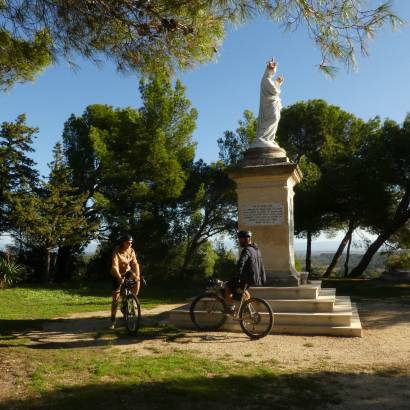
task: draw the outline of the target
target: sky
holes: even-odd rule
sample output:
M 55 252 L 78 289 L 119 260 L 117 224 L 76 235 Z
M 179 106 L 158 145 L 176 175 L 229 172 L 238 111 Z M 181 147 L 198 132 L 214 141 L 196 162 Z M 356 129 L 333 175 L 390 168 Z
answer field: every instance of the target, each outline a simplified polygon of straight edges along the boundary
M 384 28 L 369 44 L 370 56 L 363 58 L 358 55 L 358 69 L 352 72 L 341 66 L 335 79 L 330 79 L 319 71 L 320 54 L 303 28 L 297 31 L 284 33 L 281 27 L 263 18 L 258 18 L 243 26 L 229 29 L 216 62 L 203 65 L 184 73 L 179 73 L 178 77 L 187 87 L 186 94 L 199 113 L 194 139 L 197 143 L 197 156 L 209 162 L 218 159 L 217 140 L 225 130 L 234 130 L 245 109 L 249 109 L 257 113 L 259 98 L 259 83 L 267 60 L 273 56 L 279 63 L 278 72 L 284 75 L 285 82 L 282 88 L 282 101 L 284 106 L 303 100 L 322 98 L 366 120 L 377 115 L 401 122 L 410 109 L 410 24 L 395 32 Z M 99 68 L 89 62 L 78 60 L 79 70 L 74 71 L 63 61 L 47 70 L 33 83 L 18 84 L 8 93 L 0 94 L 0 121 L 12 121 L 21 113 L 27 114 L 27 124 L 40 128 L 34 144 L 35 152 L 33 156 L 42 175 L 47 175 L 53 145 L 60 140 L 64 123 L 72 113 L 80 116 L 88 105 L 97 103 L 111 105 L 115 107 L 139 107 L 138 75 L 121 75 L 110 62 Z M 396 0 L 394 9 L 399 16 L 410 22 L 410 1 Z M 330 246 L 323 236 L 317 242 L 322 248 Z

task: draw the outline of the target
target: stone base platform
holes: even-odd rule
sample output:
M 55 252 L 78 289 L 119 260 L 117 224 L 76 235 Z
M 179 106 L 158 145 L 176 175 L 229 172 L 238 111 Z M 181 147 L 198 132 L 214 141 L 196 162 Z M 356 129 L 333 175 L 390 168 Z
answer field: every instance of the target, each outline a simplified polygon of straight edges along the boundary
M 264 298 L 271 305 L 274 315 L 274 324 L 272 333 L 318 335 L 352 337 L 362 337 L 362 327 L 356 306 L 352 304 L 349 296 L 336 296 L 335 289 L 321 289 L 321 281 L 313 281 L 309 284 L 296 287 L 256 287 L 250 289 L 252 296 Z M 190 318 L 189 311 L 190 303 L 170 311 L 167 322 L 181 328 L 194 328 Z M 241 331 L 239 323 L 229 318 L 221 329 L 222 330 L 237 332 Z

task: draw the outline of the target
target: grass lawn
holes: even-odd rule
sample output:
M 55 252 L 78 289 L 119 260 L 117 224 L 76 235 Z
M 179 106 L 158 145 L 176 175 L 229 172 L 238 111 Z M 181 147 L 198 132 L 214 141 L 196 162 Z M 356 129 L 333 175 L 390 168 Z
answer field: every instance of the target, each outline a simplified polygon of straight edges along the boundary
M 315 409 L 326 403 L 335 403 L 339 400 L 334 385 L 324 389 L 319 374 L 289 374 L 280 370 L 274 361 L 256 364 L 230 358 L 226 361 L 206 358 L 192 351 L 183 351 L 176 348 L 169 354 L 164 354 L 160 349 L 152 348 L 142 355 L 131 350 L 121 351 L 108 345 L 88 348 L 34 348 L 26 334 L 27 329 L 35 329 L 54 318 L 77 312 L 106 310 L 110 303 L 110 284 L 71 284 L 61 286 L 24 286 L 0 291 L 0 409 L 147 409 L 214 409 L 235 409 L 242 406 L 250 409 L 271 408 L 272 404 L 278 409 Z M 143 307 L 154 307 L 161 303 L 174 303 L 181 302 L 198 291 L 191 288 L 164 291 L 150 286 L 141 292 Z M 170 344 L 181 332 L 177 329 L 168 328 L 144 327 L 136 338 L 136 342 L 161 337 Z M 125 332 L 117 332 L 113 337 L 128 337 Z
M 71 313 L 109 310 L 111 302 L 111 285 L 107 282 L 87 282 L 85 283 L 72 283 L 60 285 L 26 285 L 13 288 L 0 290 L 0 319 L 15 320 L 34 320 L 39 319 L 44 320 L 66 315 Z M 187 297 L 194 295 L 196 290 L 191 287 L 180 289 L 169 289 L 150 286 L 142 289 L 140 295 L 141 303 L 144 308 L 151 308 L 164 303 L 177 303 L 185 301 Z
M 0 358 L 2 363 L 12 360 L 14 365 L 14 374 L 20 394 L 13 398 L 0 402 L 0 409 L 135 409 L 236 409 L 241 407 L 249 409 L 271 408 L 280 409 L 317 409 L 340 401 L 337 391 L 337 382 L 333 382 L 330 374 L 325 375 L 329 386 L 323 385 L 323 373 L 306 372 L 302 374 L 282 372 L 273 363 L 251 364 L 233 360 L 225 361 L 211 360 L 192 353 L 175 350 L 171 355 L 165 355 L 158 352 L 144 356 L 131 352 L 124 353 L 113 349 L 37 350 L 28 350 L 27 347 L 17 346 L 9 349 L 7 357 L 0 349 Z
M 221 357 L 201 354 L 194 343 L 186 350 L 175 342 L 182 334 L 181 330 L 172 327 L 164 328 L 155 325 L 143 327 L 137 337 L 131 339 L 124 330 L 113 334 L 113 343 L 99 344 L 99 338 L 106 336 L 102 331 L 88 347 L 68 343 L 55 347 L 47 343 L 34 345 L 28 329 L 41 328 L 44 323 L 59 323 L 54 318 L 77 312 L 107 310 L 110 303 L 110 287 L 107 283 L 89 284 L 72 284 L 61 286 L 24 286 L 0 291 L 0 409 L 57 409 L 61 410 L 126 409 L 271 409 L 286 410 L 332 409 L 339 404 L 349 405 L 352 395 L 369 405 L 363 409 L 376 409 L 374 397 L 384 391 L 377 404 L 387 400 L 385 410 L 400 409 L 392 404 L 399 393 L 404 392 L 410 382 L 410 372 L 403 368 L 357 369 L 347 355 L 346 362 L 337 367 L 322 360 L 313 361 L 302 369 L 285 367 L 276 359 L 274 350 L 271 359 L 255 363 L 250 358 L 253 353 L 242 354 L 233 348 L 230 355 Z M 327 280 L 323 286 L 337 288 L 338 294 L 349 294 L 360 300 L 384 300 L 410 302 L 410 286 L 359 280 Z M 163 303 L 182 302 L 198 291 L 192 288 L 166 289 L 148 287 L 141 292 L 143 307 L 148 308 Z M 144 347 L 124 350 L 114 343 L 116 337 L 132 346 L 139 344 Z M 313 349 L 318 340 L 314 338 L 304 342 L 304 349 Z M 332 339 L 325 343 L 326 349 L 331 349 Z M 357 340 L 358 344 L 367 343 L 365 339 Z M 160 338 L 163 343 L 151 343 Z
M 59 317 L 63 317 L 73 313 L 109 310 L 111 305 L 111 284 L 107 282 L 86 282 L 82 283 L 52 284 L 46 285 L 23 285 L 18 287 L 6 289 L 0 289 L 0 335 L 30 329 L 37 329 L 41 327 L 44 321 Z M 154 286 L 149 286 L 141 290 L 140 299 L 143 308 L 152 308 L 165 303 L 181 303 L 199 291 L 192 287 L 178 288 L 161 288 Z
M 326 279 L 322 281 L 322 287 L 331 288 L 336 288 L 337 295 L 344 295 L 351 296 L 354 301 L 379 300 L 385 302 L 389 302 L 389 301 L 402 304 L 410 304 L 410 283 L 398 283 L 390 282 L 374 279 Z
M 61 285 L 25 285 L 14 288 L 0 290 L 0 320 L 44 320 L 62 316 L 72 313 L 108 310 L 110 305 L 110 282 L 86 282 L 84 283 L 72 283 Z M 323 287 L 336 287 L 338 295 L 348 295 L 358 300 L 373 299 L 391 300 L 396 301 L 400 299 L 400 303 L 410 303 L 410 284 L 402 284 L 388 283 L 377 280 L 328 279 L 323 281 Z M 182 303 L 189 297 L 197 293 L 201 290 L 191 286 L 179 287 L 160 287 L 149 286 L 142 289 L 140 296 L 143 308 L 151 308 L 164 303 Z

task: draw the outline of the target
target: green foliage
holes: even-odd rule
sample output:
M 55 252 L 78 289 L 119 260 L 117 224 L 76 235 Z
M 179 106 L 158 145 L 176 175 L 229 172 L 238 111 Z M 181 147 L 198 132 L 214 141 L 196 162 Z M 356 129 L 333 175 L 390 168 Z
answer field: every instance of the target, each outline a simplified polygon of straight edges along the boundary
M 410 219 L 409 221 L 396 231 L 392 236 L 390 240 L 392 243 L 397 244 L 398 247 L 402 249 L 410 249 Z
M 363 55 L 367 55 L 367 41 L 374 37 L 377 30 L 386 25 L 390 25 L 393 29 L 402 24 L 403 20 L 396 16 L 392 10 L 392 1 L 386 1 L 371 10 L 367 9 L 368 2 L 360 0 L 334 0 L 330 1 L 312 0 L 298 0 L 280 1 L 269 2 L 272 17 L 279 20 L 289 30 L 295 29 L 302 25 L 306 27 L 310 36 L 320 50 L 322 58 L 320 69 L 326 74 L 333 77 L 338 70 L 333 64 L 338 61 L 342 61 L 350 67 L 356 67 L 356 53 L 358 48 Z
M 213 277 L 223 280 L 227 280 L 237 274 L 236 259 L 237 259 L 235 254 L 232 250 L 225 247 L 223 243 L 217 243 L 215 247 L 216 258 L 214 268 L 214 272 Z
M 125 231 L 133 233 L 138 257 L 144 269 L 154 277 L 165 277 L 187 275 L 193 265 L 197 276 L 210 276 L 213 271 L 212 253 L 207 244 L 209 239 L 219 234 L 232 232 L 235 228 L 235 193 L 233 184 L 226 174 L 221 163 L 207 165 L 203 161 L 193 162 L 195 147 L 192 138 L 197 116 L 197 112 L 186 97 L 184 86 L 177 80 L 173 86 L 168 77 L 158 76 L 149 81 L 141 80 L 140 87 L 143 104 L 138 110 L 129 108 L 119 109 L 101 105 L 89 106 L 81 117 L 71 116 L 65 125 L 63 138 L 65 156 L 72 171 L 73 183 L 83 192 L 88 192 L 91 205 L 87 212 L 98 216 L 108 237 L 102 244 L 89 269 L 90 276 L 104 277 L 109 270 L 110 254 L 119 235 Z
M 69 170 L 63 163 L 60 145 L 57 143 L 54 153 L 54 160 L 51 165 L 51 170 L 48 182 L 44 184 L 42 191 L 37 194 L 28 195 L 18 192 L 12 196 L 13 211 L 12 212 L 18 227 L 29 237 L 31 242 L 43 245 L 47 248 L 51 248 L 68 243 L 76 243 L 86 237 L 90 227 L 83 216 L 85 195 L 77 193 L 77 189 L 70 184 Z
M 195 253 L 192 258 L 192 264 L 195 268 L 193 270 L 193 275 L 194 279 L 201 279 L 211 277 L 213 274 L 217 256 L 212 243 L 208 241 L 201 244 L 197 249 Z
M 372 231 L 379 235 L 368 248 L 361 261 L 351 272 L 351 276 L 360 276 L 367 267 L 371 259 L 381 246 L 388 240 L 405 240 L 406 236 L 405 232 L 410 220 L 410 115 L 407 116 L 401 126 L 390 120 L 386 120 L 375 134 L 373 139 L 364 147 L 362 155 L 366 158 L 366 166 L 375 181 L 384 188 L 383 196 L 376 200 L 386 204 L 384 213 L 378 217 L 373 217 L 369 224 Z
M 7 90 L 12 87 L 15 83 L 22 82 L 31 81 L 47 66 L 52 62 L 52 52 L 51 39 L 46 30 L 39 31 L 32 33 L 34 40 L 29 40 L 13 36 L 13 34 L 0 26 L 0 90 Z M 1 15 L 1 7 L 0 9 L 0 17 Z
M 222 242 L 217 242 L 215 243 L 208 241 L 199 246 L 192 258 L 192 262 L 190 266 L 191 276 L 193 279 L 201 281 L 206 278 L 213 277 L 223 280 L 227 280 L 237 274 L 236 259 L 235 253 L 231 250 L 226 248 Z
M 54 249 L 66 245 L 72 245 L 86 242 L 95 228 L 85 217 L 84 210 L 87 195 L 79 193 L 77 189 L 70 184 L 70 171 L 63 161 L 61 145 L 57 144 L 54 150 L 54 160 L 50 165 L 51 170 L 49 180 L 45 182 L 37 192 L 31 192 L 22 186 L 19 191 L 10 194 L 11 215 L 15 228 L 18 232 L 17 238 L 24 242 L 26 246 L 32 246 L 42 249 L 46 258 L 44 271 L 45 279 L 49 280 L 50 266 L 50 252 Z
M 185 89 L 178 80 L 174 88 L 168 78 L 160 77 L 149 82 L 141 81 L 140 88 L 143 105 L 138 111 L 130 108 L 116 110 L 109 106 L 95 105 L 88 107 L 83 116 L 79 118 L 72 116 L 66 124 L 63 137 L 64 143 L 64 151 L 70 166 L 73 170 L 74 182 L 83 190 L 91 189 L 98 208 L 104 209 L 115 216 L 117 208 L 121 208 L 121 215 L 127 215 L 123 211 L 128 208 L 128 216 L 136 205 L 147 208 L 159 201 L 178 197 L 185 185 L 187 175 L 184 166 L 192 161 L 194 154 L 194 145 L 191 140 L 197 116 L 196 110 L 190 107 L 190 102 L 184 95 Z M 85 170 L 85 178 L 82 177 L 82 170 Z
M 295 256 L 295 267 L 296 271 L 301 272 L 302 270 L 302 266 L 301 261 L 297 258 Z
M 308 231 L 312 235 L 317 235 L 321 231 L 330 227 L 332 223 L 325 211 L 326 203 L 326 193 L 323 188 L 322 177 L 322 173 L 319 167 L 314 163 L 307 160 L 306 156 L 302 156 L 299 161 L 299 165 L 303 175 L 302 182 L 295 187 L 294 211 L 295 233 L 300 236 L 305 237 Z
M 24 279 L 25 271 L 24 267 L 21 265 L 5 258 L 0 256 L 0 287 L 10 287 L 16 284 Z
M 388 25 L 394 27 L 402 21 L 395 15 L 389 0 L 370 10 L 361 2 L 350 0 L 319 1 L 315 0 L 242 0 L 192 1 L 164 0 L 149 2 L 98 0 L 82 2 L 73 2 L 38 0 L 5 0 L 0 5 L 0 84 L 7 88 L 17 81 L 28 80 L 52 61 L 63 57 L 73 64 L 71 56 L 78 54 L 97 63 L 101 55 L 114 62 L 121 71 L 139 71 L 146 74 L 169 73 L 215 59 L 218 49 L 224 37 L 225 25 L 229 23 L 244 23 L 259 15 L 267 16 L 287 29 L 296 29 L 303 25 L 323 56 L 319 67 L 331 76 L 335 70 L 332 64 L 337 60 L 353 66 L 357 47 L 365 54 L 367 39 L 373 37 L 375 32 Z
M 384 263 L 385 267 L 390 270 L 410 269 L 410 252 L 399 252 L 401 253 L 396 253 L 391 255 L 387 258 L 386 259 Z
M 323 100 L 309 100 L 305 102 L 298 102 L 283 109 L 281 115 L 278 131 L 278 140 L 281 146 L 285 148 L 290 159 L 298 163 L 303 154 L 310 162 L 314 163 L 319 167 L 326 162 L 332 162 L 337 156 L 354 152 L 360 144 L 361 138 L 365 124 L 350 113 L 344 111 L 339 107 L 329 104 Z
M 191 168 L 195 150 L 192 135 L 195 128 L 197 113 L 185 95 L 185 87 L 177 80 L 174 85 L 165 75 L 148 80 L 141 80 L 140 89 L 143 105 L 138 109 L 115 109 L 109 106 L 97 105 L 89 106 L 81 117 L 71 116 L 65 126 L 63 138 L 65 155 L 72 170 L 73 182 L 82 192 L 89 192 L 88 213 L 98 216 L 107 235 L 105 247 L 112 249 L 118 236 L 125 232 L 131 232 L 135 238 L 137 254 L 144 267 L 157 275 L 171 275 L 182 265 L 176 265 L 182 252 L 181 243 L 185 240 L 177 233 L 180 222 L 178 218 L 180 210 L 179 202 L 191 173 Z M 98 262 L 94 259 L 93 270 L 109 269 L 109 253 L 104 250 Z
M 239 125 L 235 132 L 231 131 L 225 131 L 224 136 L 218 139 L 219 155 L 219 159 L 227 166 L 235 165 L 238 161 L 242 159 L 244 153 L 247 148 L 253 141 L 256 137 L 257 119 L 251 111 L 245 110 L 243 114 L 243 119 L 239 120 Z
M 283 109 L 278 130 L 278 142 L 287 152 L 289 158 L 298 164 L 303 174 L 302 182 L 295 187 L 295 234 L 307 238 L 309 251 L 312 238 L 323 231 L 329 232 L 346 229 L 348 237 L 358 228 L 363 228 L 376 233 L 382 232 L 384 236 L 380 238 L 379 248 L 388 238 L 405 243 L 407 236 L 405 226 L 410 217 L 409 204 L 409 183 L 410 167 L 408 161 L 410 157 L 409 143 L 410 117 L 405 120 L 402 127 L 389 120 L 382 125 L 378 117 L 366 123 L 347 112 L 322 100 L 312 100 L 304 102 L 299 102 Z M 233 165 L 239 161 L 248 145 L 254 137 L 256 128 L 255 117 L 247 111 L 236 133 L 228 132 L 218 141 L 220 158 L 228 165 Z M 340 252 L 335 253 L 335 259 L 328 267 L 334 266 L 349 240 L 342 240 Z M 307 269 L 310 265 L 310 255 L 308 251 L 306 263 Z
M 37 51 L 34 56 L 26 51 L 23 57 L 32 57 L 31 66 L 26 63 L 24 75 L 29 78 L 52 59 L 65 58 L 74 65 L 72 56 L 78 54 L 95 62 L 99 61 L 101 55 L 114 62 L 121 71 L 139 71 L 146 74 L 169 72 L 179 69 L 185 69 L 214 58 L 224 34 L 225 13 L 221 7 L 215 7 L 212 3 L 195 1 L 182 3 L 177 1 L 138 2 L 102 0 L 83 2 L 71 2 L 67 6 L 66 2 L 39 0 L 20 0 L 18 1 L 6 1 L 0 9 L 0 28 L 9 38 L 13 32 L 12 40 Z M 9 83 L 20 80 L 22 76 L 18 70 L 22 64 L 16 58 L 7 63 L 13 69 L 6 78 Z M 18 51 L 22 46 L 18 43 L 8 54 L 19 57 Z M 33 44 L 25 39 L 40 36 Z M 49 58 L 39 59 L 43 55 Z M 32 73 L 26 71 L 31 68 Z
M 209 165 L 200 160 L 193 164 L 185 189 L 179 201 L 180 206 L 176 210 L 174 214 L 177 221 L 174 236 L 179 237 L 187 244 L 185 256 L 182 268 L 182 273 L 186 273 L 189 269 L 191 265 L 196 266 L 193 262 L 194 255 L 198 252 L 202 245 L 206 244 L 212 237 L 223 234 L 233 234 L 236 229 L 236 199 L 234 185 L 226 173 L 224 167 L 221 163 L 217 163 Z
M 374 141 L 380 127 L 380 122 L 377 118 L 366 123 L 347 112 L 322 100 L 312 100 L 305 102 L 300 102 L 288 107 L 283 110 L 278 132 L 279 143 L 286 149 L 291 159 L 298 163 L 304 175 L 302 182 L 295 189 L 295 230 L 297 234 L 307 237 L 309 242 L 312 236 L 324 230 L 331 231 L 346 229 L 349 238 L 357 227 L 368 228 L 386 218 L 391 201 L 391 196 L 381 178 L 377 178 L 366 154 L 367 147 Z M 343 239 L 326 273 L 330 274 L 348 241 Z M 306 265 L 309 266 L 309 253 Z
M 37 186 L 38 180 L 38 172 L 34 169 L 35 163 L 29 156 L 33 151 L 32 145 L 33 139 L 38 130 L 26 125 L 26 119 L 25 115 L 21 115 L 13 122 L 2 122 L 0 130 L 0 232 L 11 228 L 11 224 L 9 218 L 10 211 L 9 194 L 15 192 L 24 185 L 28 191 L 32 191 Z

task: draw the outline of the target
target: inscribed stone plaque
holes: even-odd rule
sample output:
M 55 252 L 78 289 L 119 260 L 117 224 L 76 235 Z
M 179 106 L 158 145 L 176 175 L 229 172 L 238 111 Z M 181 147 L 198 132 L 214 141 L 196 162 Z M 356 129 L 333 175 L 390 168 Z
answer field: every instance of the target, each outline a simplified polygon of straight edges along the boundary
M 282 203 L 258 203 L 254 204 L 245 204 L 241 207 L 240 211 L 242 219 L 242 223 L 247 226 L 268 225 L 280 225 L 284 223 L 284 209 Z

